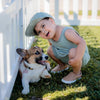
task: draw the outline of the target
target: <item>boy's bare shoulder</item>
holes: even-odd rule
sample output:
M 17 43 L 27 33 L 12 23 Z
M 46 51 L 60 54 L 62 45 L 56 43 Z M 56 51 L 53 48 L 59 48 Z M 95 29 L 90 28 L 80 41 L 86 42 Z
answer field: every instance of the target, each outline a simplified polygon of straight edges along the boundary
M 73 29 L 68 29 L 64 32 L 66 33 L 75 32 Z
M 67 37 L 73 34 L 75 34 L 75 31 L 71 29 L 67 29 L 65 32 L 65 36 Z

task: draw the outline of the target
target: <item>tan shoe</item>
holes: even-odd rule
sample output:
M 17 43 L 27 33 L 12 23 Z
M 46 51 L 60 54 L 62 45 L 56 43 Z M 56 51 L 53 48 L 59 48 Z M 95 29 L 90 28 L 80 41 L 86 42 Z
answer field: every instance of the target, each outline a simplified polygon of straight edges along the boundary
M 65 70 L 68 70 L 69 68 L 69 66 L 67 65 L 63 66 L 63 67 L 59 65 L 58 65 L 50 71 L 52 72 L 50 73 L 59 73 Z
M 75 72 L 71 72 L 66 76 L 61 80 L 61 81 L 66 84 L 71 84 L 75 82 L 77 82 L 75 81 L 81 79 L 82 73 L 78 74 L 73 73 Z

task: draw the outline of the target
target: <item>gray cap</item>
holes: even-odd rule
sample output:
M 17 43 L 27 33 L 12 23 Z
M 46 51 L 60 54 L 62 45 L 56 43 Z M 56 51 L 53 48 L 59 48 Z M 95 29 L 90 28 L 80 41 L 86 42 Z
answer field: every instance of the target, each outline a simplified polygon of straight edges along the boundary
M 26 29 L 25 34 L 27 36 L 34 36 L 35 35 L 34 30 L 35 25 L 41 20 L 46 17 L 49 17 L 53 19 L 53 17 L 47 13 L 41 12 L 37 13 L 31 18 L 31 19 Z

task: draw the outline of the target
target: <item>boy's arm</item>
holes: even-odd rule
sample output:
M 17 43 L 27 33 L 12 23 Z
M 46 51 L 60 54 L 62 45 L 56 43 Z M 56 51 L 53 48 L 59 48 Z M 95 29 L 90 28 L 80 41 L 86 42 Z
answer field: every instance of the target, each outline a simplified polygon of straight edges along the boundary
M 68 40 L 72 42 L 77 45 L 76 51 L 76 55 L 74 59 L 75 61 L 76 59 L 76 62 L 80 60 L 82 60 L 82 58 L 83 58 L 86 46 L 86 43 L 83 38 L 82 38 L 78 35 L 75 33 L 76 32 L 70 29 L 68 30 L 66 30 L 65 35 L 65 36 L 67 39 Z
M 49 45 L 53 45 L 51 44 L 48 40 L 49 44 Z

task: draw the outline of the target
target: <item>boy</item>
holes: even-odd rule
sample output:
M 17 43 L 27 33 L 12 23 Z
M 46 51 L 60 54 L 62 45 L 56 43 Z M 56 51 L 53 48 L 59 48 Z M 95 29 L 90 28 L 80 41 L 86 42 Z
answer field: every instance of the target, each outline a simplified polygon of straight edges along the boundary
M 55 73 L 58 72 L 58 73 L 67 69 L 68 69 L 68 65 L 69 65 L 73 68 L 73 72 L 71 72 L 61 80 L 64 83 L 69 84 L 73 83 L 78 79 L 80 79 L 82 75 L 81 68 L 83 66 L 87 64 L 90 58 L 88 51 L 88 49 L 85 42 L 83 38 L 79 36 L 79 34 L 71 27 L 66 27 L 58 25 L 57 26 L 52 16 L 46 13 L 42 12 L 35 14 L 30 21 L 30 22 L 25 32 L 26 36 L 32 36 L 37 35 L 45 39 L 48 39 L 50 46 L 47 51 L 48 55 L 55 61 L 59 64 L 51 71 Z

